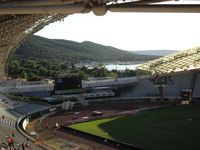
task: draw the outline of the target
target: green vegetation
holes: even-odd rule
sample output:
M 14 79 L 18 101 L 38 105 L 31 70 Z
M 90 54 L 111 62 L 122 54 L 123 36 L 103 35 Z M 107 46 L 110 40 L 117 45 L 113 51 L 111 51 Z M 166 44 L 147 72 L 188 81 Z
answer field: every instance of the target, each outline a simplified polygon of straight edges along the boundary
M 200 137 L 200 132 L 199 128 L 200 124 L 200 106 L 180 106 L 176 107 L 167 109 L 154 111 L 137 115 L 138 116 L 131 116 L 114 118 L 110 119 L 106 119 L 89 122 L 72 125 L 69 127 L 76 129 L 86 132 L 104 137 L 113 139 L 125 142 L 150 150 L 195 150 L 200 149 L 199 141 Z
M 26 60 L 12 60 L 9 65 L 9 75 L 13 78 L 25 78 L 31 81 L 34 80 L 39 80 L 45 78 L 54 78 L 59 75 L 66 74 L 76 73 L 80 74 L 83 80 L 87 80 L 89 76 L 90 77 L 111 77 L 115 78 L 116 76 L 120 77 L 131 76 L 135 76 L 137 71 L 133 70 L 127 70 L 124 72 L 117 71 L 115 70 L 109 71 L 102 65 L 100 65 L 91 69 L 86 68 L 88 67 L 76 68 L 76 67 L 73 63 L 67 62 L 55 61 L 57 60 L 52 61 L 42 60 L 44 61 Z
M 42 61 L 30 60 L 11 60 L 9 66 L 9 76 L 16 78 L 20 77 L 21 78 L 25 78 L 29 80 L 39 80 L 43 78 L 53 78 L 58 75 L 60 74 L 69 73 L 71 70 L 71 72 L 76 69 L 73 63 L 64 62 L 53 60 L 55 61 L 40 60 Z
M 110 61 L 108 62 L 115 61 L 136 61 L 151 60 L 159 57 L 155 56 L 141 55 L 131 53 L 131 52 L 120 50 L 116 48 L 102 45 L 86 41 L 81 43 L 70 41 L 65 40 L 49 39 L 37 36 L 31 36 L 31 37 L 25 40 L 16 50 L 16 51 L 13 56 L 13 59 L 28 60 L 26 59 L 33 60 L 42 60 L 44 59 L 52 61 L 52 60 L 69 61 L 73 62 L 96 61 L 101 62 Z
M 93 43 L 91 42 L 86 42 L 80 43 L 71 41 L 63 40 L 57 40 L 49 39 L 37 36 L 32 36 L 25 40 L 16 50 L 9 64 L 8 73 L 12 78 L 25 78 L 29 80 L 39 80 L 43 78 L 53 78 L 58 75 L 74 73 L 79 73 L 82 77 L 83 80 L 87 80 L 89 76 L 90 77 L 116 77 L 117 75 L 121 77 L 126 76 L 134 76 L 136 73 L 132 70 L 128 70 L 125 72 L 108 71 L 104 66 L 100 65 L 92 69 L 89 69 L 85 67 L 80 68 L 76 68 L 75 64 L 83 62 L 86 63 L 91 63 L 91 61 L 99 62 L 101 65 L 101 62 L 105 62 L 120 61 L 141 61 L 153 59 L 157 58 L 157 56 L 140 55 L 121 50 L 111 47 Z

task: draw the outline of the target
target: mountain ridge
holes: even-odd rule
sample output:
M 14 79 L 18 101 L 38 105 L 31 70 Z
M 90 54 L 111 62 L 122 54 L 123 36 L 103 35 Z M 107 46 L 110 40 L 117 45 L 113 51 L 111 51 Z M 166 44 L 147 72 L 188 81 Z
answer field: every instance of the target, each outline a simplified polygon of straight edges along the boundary
M 45 59 L 50 60 L 54 59 L 67 60 L 75 62 L 80 61 L 88 61 L 86 60 L 95 61 L 101 61 L 99 62 L 106 61 L 138 61 L 151 60 L 159 57 L 157 56 L 140 55 L 109 46 L 106 46 L 92 42 L 88 41 L 80 42 L 82 43 L 67 40 L 59 39 L 50 39 L 34 35 L 25 40 L 16 50 L 13 56 L 13 59 L 29 59 L 38 60 Z
M 139 54 L 145 54 L 155 56 L 164 56 L 178 52 L 177 50 L 141 50 L 139 51 L 131 51 L 132 53 Z

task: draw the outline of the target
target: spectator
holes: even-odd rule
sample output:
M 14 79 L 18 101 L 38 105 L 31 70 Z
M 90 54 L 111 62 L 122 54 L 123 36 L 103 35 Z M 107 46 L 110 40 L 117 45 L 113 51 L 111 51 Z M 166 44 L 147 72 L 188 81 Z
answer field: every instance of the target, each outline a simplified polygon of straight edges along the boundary
M 26 144 L 24 145 L 28 146 L 28 142 L 29 140 L 30 139 L 26 138 Z
M 22 150 L 25 150 L 25 146 L 23 142 L 22 141 L 21 148 L 22 146 Z
M 12 137 L 14 137 L 14 130 L 12 130 L 11 133 Z
M 11 148 L 12 138 L 9 137 L 8 140 L 8 145 L 11 150 Z

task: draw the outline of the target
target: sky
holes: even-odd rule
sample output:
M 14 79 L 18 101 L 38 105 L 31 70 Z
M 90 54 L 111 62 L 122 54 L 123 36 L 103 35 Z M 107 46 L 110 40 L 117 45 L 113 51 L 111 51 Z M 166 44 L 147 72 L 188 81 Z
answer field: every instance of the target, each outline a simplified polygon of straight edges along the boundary
M 45 37 L 53 39 L 63 39 L 75 41 L 80 42 L 86 41 L 90 41 L 101 44 L 115 47 L 120 49 L 129 51 L 140 50 L 183 50 L 195 47 L 200 45 L 200 14 L 190 13 L 192 14 L 184 13 L 181 14 L 177 13 L 112 13 L 108 12 L 105 16 L 96 16 L 92 13 L 86 14 L 77 14 L 71 15 L 65 18 L 64 21 L 59 21 L 51 24 L 45 27 L 35 34 Z

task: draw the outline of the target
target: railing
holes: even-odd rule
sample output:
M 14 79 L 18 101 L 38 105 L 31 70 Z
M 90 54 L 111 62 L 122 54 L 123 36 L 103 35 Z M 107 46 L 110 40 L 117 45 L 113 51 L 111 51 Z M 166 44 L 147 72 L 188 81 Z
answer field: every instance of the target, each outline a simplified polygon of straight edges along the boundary
M 93 134 L 88 134 L 90 133 L 83 132 L 79 130 L 74 129 L 67 127 L 61 126 L 60 129 L 62 131 L 67 132 L 74 135 L 79 135 L 77 136 L 82 137 L 86 139 L 93 140 L 101 144 L 110 146 L 111 147 L 119 149 L 134 150 L 145 150 L 142 148 L 138 147 L 134 145 L 129 144 L 124 142 L 119 141 L 105 138 L 97 136 Z
M 135 150 L 143 150 L 143 148 L 138 147 L 134 145 L 133 145 L 123 142 L 116 140 L 103 137 L 98 136 L 93 134 L 84 132 L 79 130 L 68 127 L 68 125 L 85 122 L 95 120 L 107 118 L 116 117 L 121 116 L 134 115 L 144 112 L 160 109 L 164 108 L 168 108 L 172 106 L 170 105 L 165 105 L 161 106 L 157 106 L 145 107 L 134 110 L 126 111 L 120 113 L 116 113 L 111 115 L 107 115 L 101 116 L 91 117 L 86 119 L 82 119 L 74 120 L 70 122 L 65 122 L 65 124 L 61 126 L 59 130 L 73 134 L 77 136 L 85 138 L 91 140 L 93 140 L 101 144 L 107 145 L 118 149 Z
M 81 119 L 77 119 L 72 121 L 73 120 L 69 121 L 66 121 L 63 126 L 66 126 L 79 123 L 92 121 L 95 120 L 104 119 L 108 118 L 117 117 L 131 115 L 136 115 L 143 112 L 147 112 L 150 111 L 164 108 L 168 108 L 172 106 L 170 105 L 163 105 L 161 106 L 157 106 L 145 107 L 137 109 L 126 111 L 121 112 L 107 115 L 99 116 L 94 116 L 82 119 L 81 117 Z
M 23 126 L 23 124 L 25 120 L 25 119 L 28 117 L 24 116 L 22 117 L 17 121 L 16 126 L 17 131 L 22 134 L 22 135 L 30 140 L 30 141 L 35 142 L 36 139 L 34 138 L 26 132 Z
M 109 101 L 122 100 L 126 100 L 141 101 L 153 101 L 151 102 L 156 101 L 160 101 L 160 96 L 153 96 L 155 97 L 147 96 L 143 96 L 141 97 L 121 97 L 105 98 L 101 99 L 87 100 L 89 102 L 94 102 Z M 172 96 L 170 97 L 164 97 L 164 100 L 173 101 L 180 100 L 181 98 L 182 97 Z
M 53 85 L 28 85 L 24 86 L 20 85 L 21 86 L 12 86 L 14 87 L 10 86 L 4 87 L 0 87 L 0 92 L 5 93 L 13 93 L 24 92 L 39 91 L 53 91 Z

